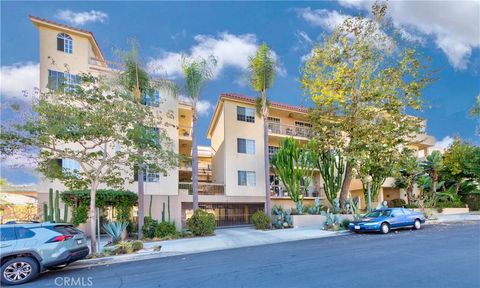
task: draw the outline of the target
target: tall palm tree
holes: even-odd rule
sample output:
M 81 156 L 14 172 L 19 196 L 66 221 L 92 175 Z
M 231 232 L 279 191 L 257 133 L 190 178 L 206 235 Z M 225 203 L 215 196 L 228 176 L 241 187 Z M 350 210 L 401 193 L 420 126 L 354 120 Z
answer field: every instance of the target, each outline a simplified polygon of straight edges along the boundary
M 427 156 L 425 161 L 423 161 L 422 166 L 427 174 L 429 174 L 432 180 L 431 191 L 432 196 L 437 190 L 437 186 L 439 174 L 439 171 L 443 169 L 443 157 L 440 151 L 434 151 L 429 155 Z
M 157 90 L 163 90 L 175 97 L 177 97 L 178 91 L 177 85 L 172 81 L 161 79 L 152 79 L 148 73 L 141 68 L 137 50 L 137 43 L 132 40 L 132 47 L 130 52 L 124 54 L 124 62 L 125 68 L 122 74 L 125 87 L 131 91 L 132 91 L 134 98 L 138 105 L 146 105 L 144 97 L 151 95 Z M 143 239 L 144 211 L 144 193 L 144 176 L 146 165 L 142 160 L 144 155 L 144 147 L 150 143 L 146 143 L 146 139 L 150 139 L 147 134 L 152 132 L 148 128 L 141 125 L 136 125 L 135 128 L 140 133 L 132 133 L 137 136 L 132 139 L 136 143 L 137 149 L 136 153 L 137 155 L 136 159 L 137 177 L 138 184 L 137 188 L 138 192 L 138 210 L 137 215 L 138 235 L 138 239 Z
M 192 116 L 192 181 L 193 203 L 193 209 L 196 210 L 199 208 L 198 199 L 198 158 L 197 135 L 197 126 L 198 114 L 197 107 L 202 87 L 212 76 L 213 68 L 216 64 L 216 60 L 212 55 L 210 58 L 206 59 L 201 58 L 189 60 L 184 57 L 182 59 L 182 68 L 185 79 L 185 92 L 191 101 L 193 111 Z
M 261 93 L 261 99 L 258 100 L 257 112 L 261 112 L 261 117 L 263 118 L 264 132 L 264 161 L 265 193 L 265 213 L 271 217 L 270 198 L 270 188 L 269 177 L 270 167 L 268 151 L 268 117 L 269 113 L 268 108 L 268 102 L 266 92 L 273 84 L 275 76 L 276 63 L 273 54 L 267 45 L 264 42 L 259 48 L 254 56 L 249 58 L 250 80 L 251 87 L 256 91 Z

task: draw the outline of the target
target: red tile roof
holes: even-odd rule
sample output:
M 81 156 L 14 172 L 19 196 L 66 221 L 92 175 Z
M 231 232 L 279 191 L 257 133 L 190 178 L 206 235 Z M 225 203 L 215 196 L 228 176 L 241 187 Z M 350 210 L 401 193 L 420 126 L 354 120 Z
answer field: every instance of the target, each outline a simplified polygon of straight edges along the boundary
M 308 113 L 309 109 L 304 107 L 296 106 L 278 102 L 270 102 L 270 107 L 271 107 L 288 110 L 292 110 L 303 113 Z M 223 98 L 228 98 L 228 99 L 244 101 L 248 102 L 255 103 L 255 97 L 248 96 L 235 93 L 221 93 L 220 95 L 220 99 Z
M 30 21 L 31 19 L 34 23 L 35 22 L 34 20 L 38 21 L 57 26 L 76 31 L 81 33 L 88 34 L 91 36 L 100 54 L 101 58 L 101 60 L 105 60 L 102 52 L 94 35 L 91 31 L 89 31 L 59 23 L 46 19 L 31 15 L 29 15 Z

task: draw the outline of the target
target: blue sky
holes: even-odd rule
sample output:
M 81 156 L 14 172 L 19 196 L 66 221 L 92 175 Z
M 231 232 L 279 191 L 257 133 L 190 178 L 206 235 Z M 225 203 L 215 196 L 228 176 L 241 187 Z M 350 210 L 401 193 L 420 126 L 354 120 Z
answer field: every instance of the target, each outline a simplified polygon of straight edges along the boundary
M 107 59 L 117 60 L 114 51 L 119 48 L 128 49 L 127 40 L 135 37 L 140 44 L 140 55 L 147 68 L 156 75 L 173 79 L 181 83 L 178 60 L 181 54 L 197 56 L 216 55 L 218 62 L 214 79 L 203 89 L 200 124 L 200 144 L 207 145 L 206 132 L 215 104 L 221 92 L 234 92 L 255 96 L 246 79 L 246 65 L 249 54 L 253 53 L 259 44 L 266 42 L 274 51 L 280 66 L 274 87 L 267 94 L 273 100 L 302 106 L 305 100 L 298 81 L 304 59 L 316 41 L 348 15 L 367 15 L 371 1 L 341 1 L 324 2 L 182 2 L 178 3 L 162 2 L 1 2 L 1 35 L 2 103 L 20 95 L 22 90 L 31 90 L 33 86 L 38 85 L 38 32 L 27 16 L 32 15 L 92 31 Z M 426 107 L 419 115 L 428 120 L 428 133 L 434 136 L 441 145 L 447 145 L 455 135 L 479 145 L 479 139 L 475 132 L 477 121 L 468 117 L 468 111 L 480 93 L 479 69 L 480 65 L 480 1 L 453 2 L 443 1 L 402 2 L 393 0 L 390 4 L 390 15 L 393 21 L 409 40 L 425 54 L 432 57 L 432 69 L 439 69 L 438 80 L 425 90 Z M 2 162 L 2 177 L 16 184 L 35 182 L 31 167 L 13 168 L 10 164 L 18 164 L 21 160 L 11 160 Z M 5 113 L 2 122 L 9 119 Z

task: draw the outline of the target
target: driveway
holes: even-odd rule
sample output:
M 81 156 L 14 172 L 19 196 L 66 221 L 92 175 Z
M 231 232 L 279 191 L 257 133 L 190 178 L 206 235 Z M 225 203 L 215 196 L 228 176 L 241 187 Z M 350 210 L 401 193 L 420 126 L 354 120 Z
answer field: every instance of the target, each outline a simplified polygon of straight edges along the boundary
M 403 230 L 386 235 L 374 234 L 360 234 L 289 242 L 153 259 L 58 272 L 51 272 L 41 275 L 35 282 L 20 287 L 210 287 L 382 287 L 480 287 L 480 223 L 448 223 L 424 226 L 420 231 Z

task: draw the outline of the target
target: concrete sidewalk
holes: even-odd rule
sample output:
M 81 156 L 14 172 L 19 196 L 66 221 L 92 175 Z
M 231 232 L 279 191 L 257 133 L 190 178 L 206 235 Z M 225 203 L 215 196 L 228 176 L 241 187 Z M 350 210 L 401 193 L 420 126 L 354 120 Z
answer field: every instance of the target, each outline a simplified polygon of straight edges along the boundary
M 144 242 L 144 249 L 132 254 L 113 256 L 94 259 L 86 259 L 72 263 L 67 269 L 73 269 L 82 268 L 99 265 L 104 265 L 163 257 L 165 257 L 227 249 L 228 249 L 270 244 L 301 240 L 329 237 L 341 235 L 349 232 L 344 231 L 340 232 L 324 231 L 318 227 L 294 228 L 276 230 L 270 230 L 266 231 L 256 230 L 252 227 L 237 228 L 217 229 L 214 236 L 187 238 L 174 240 L 150 242 Z M 160 251 L 154 251 L 154 247 L 162 246 Z M 102 239 L 102 244 L 106 243 L 107 239 Z
M 440 215 L 434 215 L 430 220 L 430 221 L 437 222 L 449 222 L 470 221 L 480 221 L 480 214 L 474 212 L 472 213 L 473 212 L 466 214 L 460 214 Z

